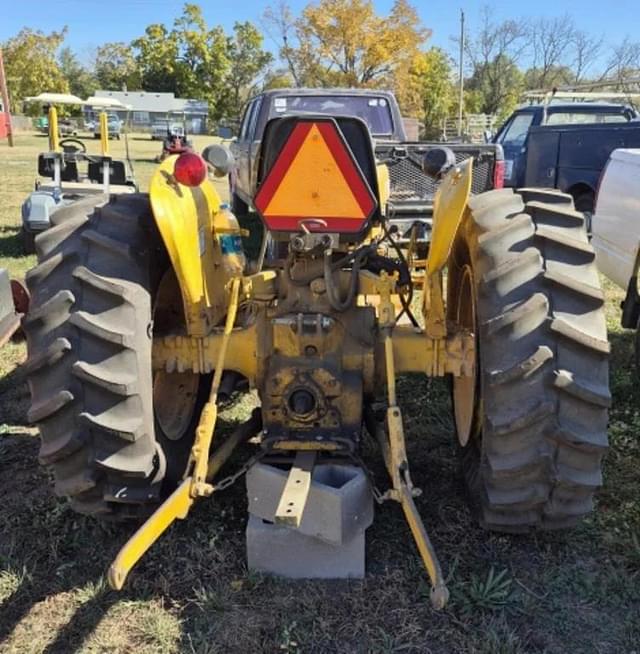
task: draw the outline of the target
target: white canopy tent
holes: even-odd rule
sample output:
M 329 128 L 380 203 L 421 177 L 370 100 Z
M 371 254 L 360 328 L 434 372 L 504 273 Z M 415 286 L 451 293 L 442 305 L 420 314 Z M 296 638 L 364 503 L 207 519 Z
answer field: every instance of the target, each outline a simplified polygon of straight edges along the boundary
M 52 93 L 45 92 L 38 95 L 25 98 L 25 102 L 37 102 L 45 104 L 66 104 L 83 106 L 87 103 L 80 98 L 72 94 Z

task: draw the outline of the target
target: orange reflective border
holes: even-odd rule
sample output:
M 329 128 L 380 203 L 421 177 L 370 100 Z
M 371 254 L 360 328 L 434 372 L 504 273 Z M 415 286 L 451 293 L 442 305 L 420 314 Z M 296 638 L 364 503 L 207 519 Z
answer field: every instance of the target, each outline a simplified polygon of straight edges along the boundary
M 301 120 L 296 124 L 272 167 L 267 174 L 254 199 L 254 203 L 269 230 L 276 231 L 299 231 L 303 222 L 310 231 L 322 232 L 359 233 L 377 207 L 377 201 L 334 120 Z

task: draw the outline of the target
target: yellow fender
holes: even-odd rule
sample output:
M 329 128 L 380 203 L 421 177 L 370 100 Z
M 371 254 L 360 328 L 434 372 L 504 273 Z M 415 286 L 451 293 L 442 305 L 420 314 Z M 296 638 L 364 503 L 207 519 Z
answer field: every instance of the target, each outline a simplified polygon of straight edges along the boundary
M 427 260 L 422 309 L 425 320 L 425 333 L 427 337 L 428 359 L 433 365 L 427 370 L 427 374 L 434 375 L 444 374 L 444 349 L 447 332 L 446 317 L 442 284 L 442 272 L 448 261 L 454 241 L 466 210 L 472 184 L 472 172 L 473 160 L 469 159 L 448 172 L 443 179 L 435 195 L 432 236 Z
M 444 177 L 435 194 L 432 235 L 427 262 L 427 275 L 431 276 L 441 272 L 447 262 L 457 233 L 466 209 L 472 185 L 473 160 L 470 158 L 454 168 Z
M 169 157 L 159 165 L 151 180 L 150 197 L 154 218 L 171 260 L 181 291 L 189 333 L 193 336 L 203 336 L 207 334 L 211 325 L 215 320 L 219 303 L 224 305 L 225 295 L 223 291 L 225 281 L 220 273 L 219 253 L 213 242 L 214 217 L 220 208 L 220 198 L 213 184 L 206 178 L 198 187 L 190 187 L 179 184 L 172 175 L 177 155 Z

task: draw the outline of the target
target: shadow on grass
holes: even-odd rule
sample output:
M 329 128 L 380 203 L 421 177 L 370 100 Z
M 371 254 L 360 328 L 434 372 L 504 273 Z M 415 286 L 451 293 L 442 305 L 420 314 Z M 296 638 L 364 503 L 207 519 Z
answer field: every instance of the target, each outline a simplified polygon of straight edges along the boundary
M 204 533 L 211 520 L 202 517 L 204 506 L 196 506 L 190 524 L 180 523 L 163 536 L 136 568 L 123 592 L 112 591 L 106 586 L 105 573 L 120 548 L 137 528 L 139 523 L 104 523 L 76 514 L 67 502 L 55 498 L 51 490 L 50 474 L 37 464 L 39 438 L 17 424 L 0 435 L 0 522 L 3 534 L 0 540 L 0 571 L 15 573 L 21 578 L 12 594 L 0 601 L 0 643 L 8 643 L 12 651 L 24 651 L 30 630 L 59 628 L 53 639 L 41 651 L 51 654 L 78 651 L 112 607 L 120 602 L 158 599 L 185 602 L 195 584 L 195 577 L 181 572 L 181 567 L 171 563 L 183 557 L 185 549 L 191 547 L 193 525 L 200 523 L 199 533 Z M 63 622 L 40 615 L 51 610 L 59 616 L 62 608 L 73 612 Z M 232 431 L 232 424 L 221 421 L 220 432 Z M 243 459 L 249 455 L 245 449 L 239 456 Z M 230 467 L 240 465 L 237 459 Z
M 83 603 L 75 612 L 72 618 L 63 628 L 59 630 L 54 641 L 43 650 L 43 654 L 66 654 L 70 652 L 79 650 L 84 641 L 93 633 L 103 617 L 113 605 L 117 604 L 120 598 L 115 592 L 110 591 L 104 594 L 100 593 L 95 597 Z
M 21 258 L 25 256 L 21 239 L 19 226 L 6 226 L 0 227 L 0 257 L 15 258 Z
M 436 613 L 429 608 L 426 576 L 399 507 L 389 502 L 381 507 L 367 537 L 368 577 L 338 585 L 327 582 L 285 582 L 247 573 L 244 552 L 246 498 L 242 482 L 205 502 L 198 503 L 186 521 L 177 524 L 157 542 L 129 578 L 124 594 L 105 590 L 102 575 L 135 526 L 102 525 L 73 513 L 67 504 L 51 497 L 47 474 L 36 466 L 37 440 L 21 426 L 22 409 L 5 410 L 7 394 L 20 386 L 19 375 L 7 377 L 0 386 L 0 409 L 12 428 L 0 437 L 0 563 L 3 568 L 27 572 L 12 596 L 0 604 L 0 642 L 14 633 L 21 622 L 32 630 L 45 624 L 27 616 L 35 605 L 49 599 L 52 612 L 69 592 L 74 610 L 44 650 L 49 653 L 77 651 L 91 636 L 106 613 L 123 600 L 157 601 L 181 620 L 183 640 L 175 647 L 179 651 L 271 652 L 278 651 L 327 651 L 339 653 L 370 651 L 434 652 L 471 651 L 547 652 L 632 651 L 640 623 L 625 624 L 625 613 L 636 616 L 640 600 L 629 573 L 631 562 L 626 542 L 607 544 L 609 534 L 637 529 L 638 444 L 632 421 L 637 419 L 640 394 L 632 362 L 633 332 L 612 332 L 612 420 L 619 422 L 612 434 L 608 511 L 600 510 L 589 524 L 571 532 L 509 537 L 482 531 L 471 518 L 463 494 L 450 415 L 449 396 L 445 384 L 412 376 L 400 378 L 398 388 L 405 413 L 409 454 L 414 482 L 425 491 L 416 502 L 451 582 L 452 600 L 448 610 Z M 507 600 L 486 608 L 487 576 L 507 569 L 512 588 Z M 378 452 L 365 452 L 365 457 L 383 489 L 388 483 Z M 248 454 L 243 448 L 228 467 L 235 470 Z M 113 651 L 136 651 L 136 645 L 128 641 L 126 650 L 116 646 Z M 177 651 L 157 646 L 154 651 Z

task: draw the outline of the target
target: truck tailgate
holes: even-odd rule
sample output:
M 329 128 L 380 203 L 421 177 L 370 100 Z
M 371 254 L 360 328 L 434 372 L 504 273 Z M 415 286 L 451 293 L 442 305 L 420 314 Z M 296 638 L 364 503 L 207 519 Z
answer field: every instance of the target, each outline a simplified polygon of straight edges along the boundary
M 457 164 L 474 156 L 474 165 L 472 193 L 479 193 L 492 189 L 495 164 L 500 146 L 492 145 L 423 143 L 425 142 L 384 143 L 378 142 L 375 149 L 376 157 L 388 164 L 391 187 L 391 202 L 395 211 L 403 213 L 424 210 L 431 207 L 437 183 L 422 172 L 422 162 L 424 155 L 430 148 L 446 146 L 455 153 Z

